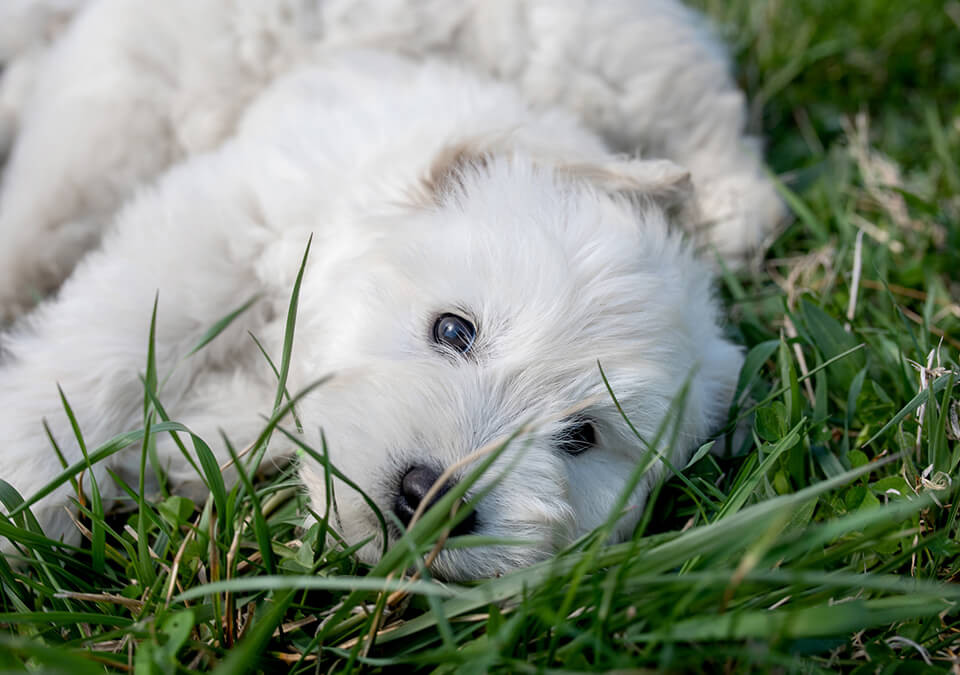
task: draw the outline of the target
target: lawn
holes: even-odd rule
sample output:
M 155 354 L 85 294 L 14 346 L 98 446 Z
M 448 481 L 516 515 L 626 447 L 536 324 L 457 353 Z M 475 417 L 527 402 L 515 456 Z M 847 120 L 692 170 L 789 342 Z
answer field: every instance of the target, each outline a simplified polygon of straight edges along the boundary
M 433 549 L 456 494 L 452 492 L 371 570 L 329 537 L 325 522 L 300 530 L 305 504 L 290 473 L 226 490 L 211 455 L 160 411 L 150 348 L 144 344 L 145 427 L 91 452 L 91 461 L 132 442 L 142 447 L 146 471 L 154 434 L 176 432 L 212 489 L 205 504 L 173 496 L 147 501 L 133 485 L 127 513 L 105 517 L 96 492 L 82 504 L 83 550 L 57 548 L 40 536 L 13 491 L 0 485 L 0 499 L 19 515 L 0 522 L 0 533 L 23 541 L 22 553 L 0 561 L 0 670 L 55 673 L 314 672 L 574 672 L 618 670 L 685 672 L 960 672 L 960 564 L 955 476 L 960 459 L 960 403 L 957 360 L 960 328 L 960 1 L 698 0 L 732 45 L 739 79 L 753 101 L 751 124 L 766 137 L 768 157 L 793 216 L 754 268 L 723 274 L 719 285 L 730 314 L 728 329 L 748 350 L 728 428 L 747 431 L 718 440 L 727 453 L 703 452 L 655 492 L 631 541 L 605 546 L 603 528 L 550 561 L 502 577 L 466 585 L 439 584 L 423 571 L 422 556 Z M 263 441 L 283 435 L 282 410 L 265 427 Z M 290 353 L 273 355 L 281 375 Z M 324 448 L 303 449 L 323 463 Z M 403 571 L 420 566 L 414 582 Z

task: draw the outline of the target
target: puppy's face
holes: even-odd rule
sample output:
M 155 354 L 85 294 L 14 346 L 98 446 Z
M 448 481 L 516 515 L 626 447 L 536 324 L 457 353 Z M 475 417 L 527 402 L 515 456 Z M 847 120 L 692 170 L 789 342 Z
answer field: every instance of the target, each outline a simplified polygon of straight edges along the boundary
M 393 540 L 440 473 L 480 448 L 505 439 L 526 425 L 470 493 L 490 489 L 456 532 L 519 540 L 520 544 L 443 551 L 434 564 L 434 572 L 450 580 L 494 575 L 534 562 L 605 521 L 635 468 L 650 450 L 625 423 L 601 378 L 600 363 L 626 415 L 644 440 L 654 439 L 679 391 L 689 382 L 675 447 L 660 446 L 677 465 L 722 417 L 740 365 L 739 351 L 721 337 L 707 273 L 668 229 L 662 209 L 651 201 L 623 199 L 582 180 L 514 158 L 486 160 L 482 166 L 458 173 L 458 183 L 431 207 L 370 219 L 336 241 L 318 243 L 324 250 L 306 276 L 297 337 L 302 362 L 313 375 L 335 372 L 337 377 L 305 399 L 301 416 L 325 433 L 332 462 L 371 497 L 392 523 L 388 536 Z M 382 545 L 382 531 L 370 506 L 349 486 L 335 480 L 331 519 L 351 544 L 367 540 L 360 557 L 374 561 Z M 632 492 L 614 535 L 627 536 L 639 518 L 645 495 L 659 471 L 654 468 Z M 301 474 L 319 514 L 326 502 L 324 469 L 306 460 Z M 469 465 L 456 472 L 453 482 L 470 471 Z

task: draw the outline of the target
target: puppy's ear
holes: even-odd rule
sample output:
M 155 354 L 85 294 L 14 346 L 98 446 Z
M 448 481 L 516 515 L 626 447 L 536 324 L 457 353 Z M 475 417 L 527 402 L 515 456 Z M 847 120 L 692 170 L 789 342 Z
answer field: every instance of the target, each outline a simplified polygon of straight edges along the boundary
M 679 220 L 681 225 L 686 228 L 694 222 L 696 214 L 694 188 L 689 171 L 667 160 L 615 160 L 601 163 L 587 162 L 570 162 L 558 164 L 557 173 L 579 180 L 583 180 L 608 193 L 621 194 L 639 201 L 647 200 L 657 204 L 667 212 L 671 219 Z
M 647 196 L 659 202 L 668 204 L 691 197 L 693 188 L 689 171 L 668 160 L 641 160 L 617 160 L 601 163 L 590 163 L 569 162 L 559 164 L 557 173 L 566 174 L 573 178 L 587 180 L 606 192 L 617 192 Z
M 485 143 L 477 139 L 468 139 L 443 148 L 433 160 L 427 173 L 423 178 L 418 191 L 427 202 L 437 203 L 443 201 L 445 197 L 462 189 L 465 175 L 470 172 L 485 168 L 493 151 L 489 143 Z

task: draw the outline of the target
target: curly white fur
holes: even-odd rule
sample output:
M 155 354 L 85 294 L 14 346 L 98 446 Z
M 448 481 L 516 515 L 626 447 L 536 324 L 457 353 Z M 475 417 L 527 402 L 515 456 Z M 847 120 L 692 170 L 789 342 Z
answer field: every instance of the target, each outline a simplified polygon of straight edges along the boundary
M 246 333 L 250 330 L 278 355 L 286 303 L 307 238 L 315 236 L 301 297 L 290 390 L 334 372 L 337 376 L 299 403 L 304 442 L 319 447 L 322 429 L 334 463 L 388 511 L 394 506 L 399 474 L 415 463 L 445 467 L 533 419 L 544 421 L 509 448 L 490 474 L 500 480 L 476 507 L 479 534 L 522 537 L 532 544 L 444 553 L 435 566 L 448 579 L 496 574 L 537 559 L 604 520 L 645 448 L 622 422 L 598 374 L 598 361 L 640 435 L 653 439 L 676 395 L 689 379 L 676 462 L 722 418 L 742 357 L 722 335 L 709 264 L 697 259 L 679 230 L 711 221 L 710 242 L 732 262 L 757 245 L 781 208 L 749 138 L 743 137 L 743 96 L 732 86 L 721 51 L 694 14 L 669 0 L 553 3 L 546 0 L 425 1 L 95 0 L 84 9 L 46 55 L 19 113 L 19 129 L 0 195 L 0 317 L 11 319 L 66 278 L 57 295 L 21 318 L 4 337 L 0 366 L 0 476 L 28 495 L 60 472 L 40 423 L 45 418 L 69 461 L 81 457 L 56 392 L 62 385 L 90 447 L 139 422 L 150 307 L 158 290 L 157 354 L 166 410 L 225 456 L 220 428 L 240 447 L 254 439 L 272 406 L 276 378 Z M 357 494 L 339 484 L 336 490 L 337 520 L 349 542 L 373 537 L 360 556 L 374 560 L 381 539 L 372 512 Z M 467 356 L 438 351 L 430 327 L 446 311 L 466 316 L 477 326 L 477 341 Z M 557 449 L 568 411 L 585 400 L 597 433 L 596 447 L 573 457 Z M 255 294 L 259 302 L 181 368 L 173 368 L 220 315 Z M 34 509 L 52 536 L 72 536 L 64 487 Z M 174 483 L 188 491 L 198 483 L 169 438 L 157 445 Z M 136 472 L 136 452 L 122 452 L 93 469 L 108 497 L 118 495 L 105 471 Z M 635 490 L 615 535 L 624 536 L 633 527 L 655 471 Z M 323 469 L 306 461 L 300 474 L 316 505 L 325 503 Z M 625 160 L 623 151 L 666 157 L 692 172 L 664 160 Z M 281 457 L 292 449 L 277 437 L 270 452 Z

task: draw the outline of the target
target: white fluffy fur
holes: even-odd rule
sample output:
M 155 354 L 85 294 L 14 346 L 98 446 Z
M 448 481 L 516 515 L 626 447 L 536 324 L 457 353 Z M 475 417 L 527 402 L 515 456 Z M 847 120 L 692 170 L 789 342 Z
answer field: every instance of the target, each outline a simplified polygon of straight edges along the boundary
M 732 262 L 757 245 L 780 211 L 751 140 L 743 137 L 743 97 L 731 84 L 721 52 L 692 13 L 670 0 L 588 2 L 536 0 L 435 1 L 97 0 L 88 5 L 46 55 L 19 111 L 19 130 L 0 193 L 0 317 L 11 319 L 70 274 L 57 295 L 23 318 L 4 336 L 0 367 L 0 476 L 28 496 L 61 470 L 40 425 L 45 418 L 70 462 L 81 457 L 56 393 L 58 382 L 71 402 L 90 448 L 139 422 L 150 307 L 158 290 L 157 354 L 166 410 L 225 456 L 220 428 L 240 447 L 254 439 L 272 405 L 276 378 L 246 333 L 250 330 L 278 355 L 289 293 L 307 238 L 315 236 L 303 286 L 289 388 L 294 391 L 327 374 L 337 375 L 298 405 L 305 442 L 319 448 L 322 428 L 335 464 L 389 511 L 400 473 L 416 461 L 444 467 L 535 418 L 545 422 L 511 446 L 489 476 L 501 480 L 478 505 L 479 534 L 531 539 L 530 545 L 445 552 L 435 570 L 450 579 L 490 575 L 532 562 L 602 522 L 645 449 L 623 424 L 599 377 L 598 360 L 640 434 L 652 439 L 682 384 L 692 377 L 680 429 L 684 452 L 709 433 L 724 412 L 742 357 L 720 330 L 709 265 L 695 258 L 679 231 L 695 213 L 713 224 L 709 240 Z M 357 494 L 338 484 L 336 521 L 350 542 L 374 536 L 360 556 L 373 560 L 380 543 L 374 516 Z M 478 341 L 468 357 L 440 353 L 429 337 L 435 317 L 445 312 L 464 314 L 478 325 Z M 597 448 L 567 457 L 555 447 L 564 412 L 587 399 L 598 430 Z M 260 300 L 221 336 L 179 368 L 173 368 L 217 318 L 257 293 Z M 63 487 L 34 509 L 50 535 L 72 537 Z M 198 481 L 168 438 L 157 447 L 174 483 L 189 492 Z M 133 476 L 138 453 L 123 452 L 93 469 L 108 498 L 118 494 L 105 469 Z M 324 504 L 322 469 L 307 461 L 300 474 L 316 505 Z M 634 493 L 616 536 L 631 531 L 654 473 Z M 666 161 L 622 159 L 616 152 L 638 150 L 683 164 L 691 171 L 698 197 L 691 197 L 685 171 Z M 274 439 L 273 456 L 289 454 L 290 444 Z

